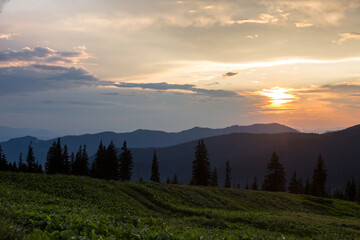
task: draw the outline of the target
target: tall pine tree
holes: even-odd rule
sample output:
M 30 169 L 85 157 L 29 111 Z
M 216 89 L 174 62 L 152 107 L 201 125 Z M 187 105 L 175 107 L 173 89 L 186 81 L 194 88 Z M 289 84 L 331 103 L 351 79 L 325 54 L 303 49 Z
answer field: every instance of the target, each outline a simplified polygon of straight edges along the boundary
M 267 167 L 268 174 L 265 177 L 262 187 L 263 190 L 268 191 L 273 191 L 277 192 L 282 191 L 286 191 L 286 182 L 284 169 L 280 162 L 279 163 L 279 158 L 276 154 L 276 152 L 273 152 L 273 154 L 269 163 Z
M 231 188 L 231 174 L 230 161 L 228 160 L 226 161 L 225 172 L 225 180 L 224 187 L 227 188 Z
M 88 175 L 88 170 L 89 172 L 88 165 L 88 157 L 85 144 L 83 148 L 80 144 L 80 146 L 79 149 L 76 154 L 75 160 L 74 161 L 72 170 L 72 174 L 76 175 L 80 175 L 84 176 Z
M 210 183 L 210 173 L 211 175 L 210 168 L 210 163 L 208 158 L 208 154 L 206 146 L 204 142 L 204 140 L 199 140 L 195 150 L 195 160 L 193 161 L 192 172 L 192 178 L 191 182 L 193 185 L 197 185 L 208 186 Z
M 255 175 L 253 183 L 251 187 L 252 190 L 258 190 L 258 187 L 257 178 Z
M 56 143 L 54 140 L 53 143 L 50 147 L 47 153 L 47 157 L 45 165 L 45 170 L 47 174 L 53 174 L 57 173 L 56 165 L 55 160 L 56 162 Z
M 296 171 L 294 171 L 292 178 L 291 178 L 289 183 L 288 190 L 291 193 L 298 194 L 302 193 L 303 189 L 302 191 L 302 184 L 298 180 L 296 176 Z
M 131 152 L 127 147 L 127 145 L 126 141 L 124 141 L 122 149 L 122 153 L 120 155 L 120 180 L 123 181 L 129 181 L 131 180 L 133 165 L 133 160 Z
M 27 165 L 23 163 L 23 160 L 22 153 L 19 154 L 18 167 L 18 171 L 21 172 L 27 172 Z
M 119 166 L 116 148 L 113 142 L 114 141 L 111 141 L 106 150 L 105 157 L 106 176 L 105 179 L 114 180 L 119 180 Z
M 64 145 L 63 154 L 62 152 L 64 167 L 64 172 L 62 173 L 66 174 L 70 174 L 71 168 L 70 160 L 68 152 L 68 148 L 66 144 Z
M 312 182 L 311 189 L 311 194 L 315 196 L 323 197 L 327 197 L 326 190 L 327 171 L 326 169 L 321 155 L 319 155 L 316 168 L 314 169 Z
M 38 169 L 36 165 L 35 158 L 32 145 L 32 143 L 31 141 L 28 147 L 28 151 L 26 160 L 27 164 L 27 171 L 31 173 L 35 173 L 38 172 Z
M 5 155 L 2 150 L 1 145 L 0 146 L 0 171 L 7 171 L 9 170 L 9 166 Z
M 101 140 L 97 151 L 95 155 L 95 158 L 92 164 L 90 172 L 90 176 L 92 177 L 105 179 L 106 175 L 106 168 L 105 163 L 106 153 L 106 149 L 102 142 Z
M 153 159 L 152 161 L 151 176 L 150 180 L 153 182 L 160 182 L 159 165 L 157 158 L 156 151 L 154 151 Z

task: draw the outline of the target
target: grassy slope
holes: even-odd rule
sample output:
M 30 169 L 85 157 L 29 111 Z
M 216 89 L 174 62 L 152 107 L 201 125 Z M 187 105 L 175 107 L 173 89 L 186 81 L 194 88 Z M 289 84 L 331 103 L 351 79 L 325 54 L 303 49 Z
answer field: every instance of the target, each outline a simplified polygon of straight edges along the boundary
M 360 239 L 360 205 L 346 201 L 325 199 L 302 195 L 205 187 L 194 187 L 166 184 L 142 183 L 120 183 L 112 181 L 103 181 L 84 177 L 62 176 L 51 176 L 15 173 L 0 173 L 0 239 L 71 239 L 85 239 L 100 239 L 141 239 L 198 239 L 202 236 L 206 239 Z

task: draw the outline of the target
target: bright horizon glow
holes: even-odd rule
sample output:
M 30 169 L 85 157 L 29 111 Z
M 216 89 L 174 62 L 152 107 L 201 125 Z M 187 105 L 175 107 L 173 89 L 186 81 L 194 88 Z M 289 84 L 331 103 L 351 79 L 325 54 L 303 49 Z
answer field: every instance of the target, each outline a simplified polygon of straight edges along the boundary
M 272 108 L 279 108 L 279 109 L 285 105 L 285 104 L 290 103 L 296 100 L 296 97 L 293 95 L 289 93 L 288 92 L 292 89 L 288 89 L 277 87 L 275 87 L 271 89 L 264 89 L 258 93 L 269 98 L 270 106 Z

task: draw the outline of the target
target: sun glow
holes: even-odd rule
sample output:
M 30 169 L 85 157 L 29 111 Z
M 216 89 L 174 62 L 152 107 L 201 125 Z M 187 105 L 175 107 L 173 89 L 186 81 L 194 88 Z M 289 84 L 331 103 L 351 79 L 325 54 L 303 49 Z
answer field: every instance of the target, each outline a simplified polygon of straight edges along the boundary
M 273 87 L 275 88 L 268 89 L 264 89 L 261 91 L 259 91 L 260 94 L 269 98 L 270 106 L 270 107 L 275 108 L 280 108 L 284 105 L 291 102 L 295 101 L 297 99 L 296 96 L 292 95 L 293 94 L 288 93 L 291 89 L 282 88 L 278 87 Z

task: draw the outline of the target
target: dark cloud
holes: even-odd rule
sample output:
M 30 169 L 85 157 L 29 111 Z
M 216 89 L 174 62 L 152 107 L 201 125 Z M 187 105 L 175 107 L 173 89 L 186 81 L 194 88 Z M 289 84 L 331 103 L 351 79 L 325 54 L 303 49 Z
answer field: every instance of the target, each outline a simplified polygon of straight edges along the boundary
M 192 90 L 195 86 L 196 85 L 186 84 L 169 84 L 165 82 L 157 83 L 129 83 L 121 82 L 123 83 L 115 84 L 113 85 L 122 88 L 140 88 L 144 89 L 161 90 Z
M 332 84 L 324 85 L 320 88 L 327 89 L 336 90 L 348 92 L 360 91 L 360 85 L 355 84 L 351 83 L 343 83 L 341 84 Z
M 36 47 L 32 49 L 30 48 L 25 48 L 20 51 L 12 50 L 6 50 L 0 51 L 0 62 L 39 62 L 54 63 L 58 62 L 67 63 L 71 63 L 76 62 L 80 59 L 88 58 L 89 56 L 81 49 L 77 51 L 69 52 L 61 52 L 45 47 Z
M 48 90 L 67 89 L 85 86 L 92 86 L 101 85 L 99 79 L 83 68 L 69 67 L 53 66 L 41 65 L 37 64 L 33 65 L 16 67 L 6 67 L 0 68 L 0 96 L 5 95 L 41 91 Z
M 225 78 L 234 76 L 238 74 L 239 73 L 232 72 L 228 72 L 222 75 L 222 76 L 225 80 Z
M 90 106 L 92 107 L 97 106 L 101 107 L 106 106 L 110 106 L 115 105 L 117 104 L 109 102 L 91 101 L 79 101 L 73 100 L 65 101 L 61 101 L 43 100 L 45 101 L 41 101 L 41 103 L 46 104 L 64 104 L 68 105 L 83 106 Z
M 165 82 L 160 82 L 162 83 L 124 83 L 114 84 L 112 85 L 121 88 L 138 88 L 155 90 L 159 90 L 163 91 L 168 90 L 184 90 L 191 91 L 197 94 L 210 96 L 213 97 L 235 97 L 239 96 L 236 92 L 223 90 L 211 90 L 199 88 L 196 88 L 196 86 L 191 84 L 169 84 Z

